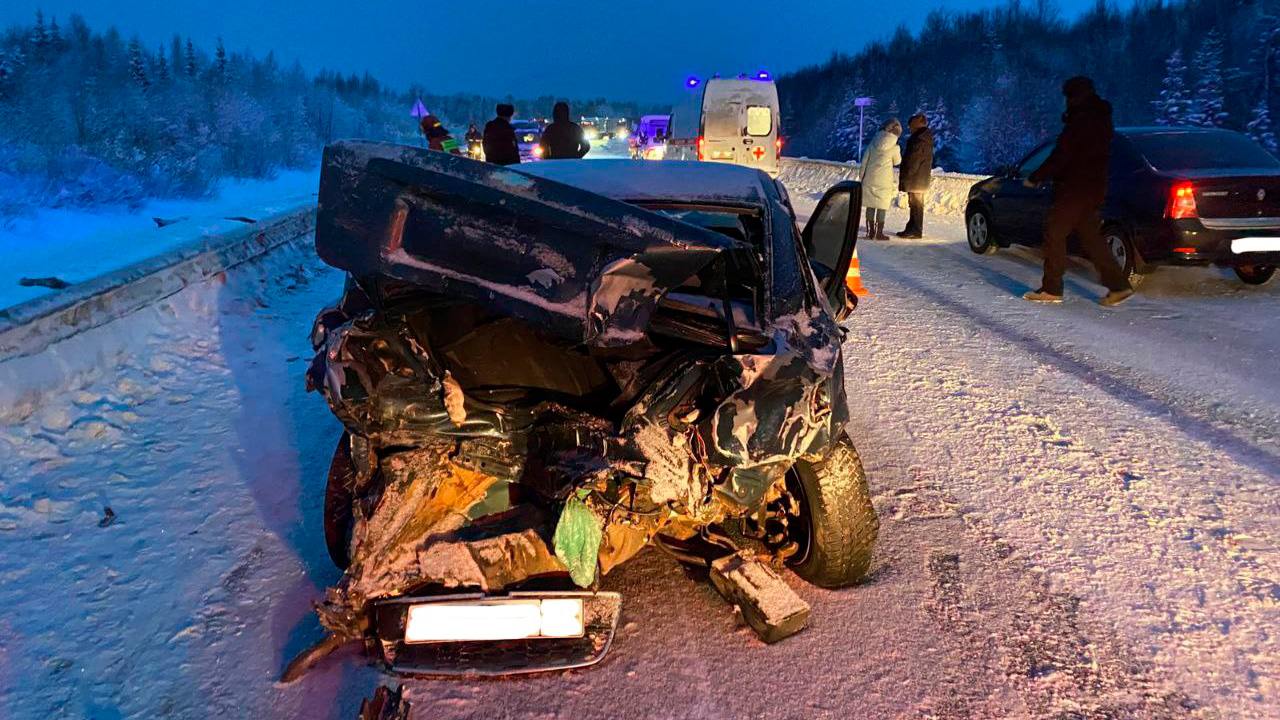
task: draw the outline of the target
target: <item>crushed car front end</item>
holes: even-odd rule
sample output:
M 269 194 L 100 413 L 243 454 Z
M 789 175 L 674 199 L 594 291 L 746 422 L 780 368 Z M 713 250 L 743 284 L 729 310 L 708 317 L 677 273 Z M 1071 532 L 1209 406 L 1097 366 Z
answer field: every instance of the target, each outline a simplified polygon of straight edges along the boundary
M 824 458 L 846 423 L 839 327 L 821 305 L 780 315 L 770 313 L 768 228 L 784 206 L 752 197 L 717 207 L 624 203 L 568 184 L 437 153 L 373 143 L 341 143 L 325 150 L 316 243 L 321 258 L 349 274 L 343 299 L 317 316 L 307 386 L 321 393 L 346 430 L 334 457 L 326 498 L 326 540 L 344 574 L 317 611 L 335 640 L 361 640 L 394 671 L 435 675 L 515 673 L 578 667 L 598 661 L 609 648 L 622 601 L 616 594 L 599 591 L 599 578 L 655 541 L 685 553 L 724 546 L 722 523 L 753 518 L 760 537 L 768 535 L 766 516 L 785 494 L 796 460 Z

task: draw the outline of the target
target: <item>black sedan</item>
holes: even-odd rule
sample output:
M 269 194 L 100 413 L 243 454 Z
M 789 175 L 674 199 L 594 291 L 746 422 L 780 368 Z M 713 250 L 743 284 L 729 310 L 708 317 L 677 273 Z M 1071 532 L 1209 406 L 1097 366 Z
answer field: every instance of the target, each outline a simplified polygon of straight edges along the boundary
M 1112 145 L 1109 190 L 1103 213 L 1103 237 L 1133 283 L 1156 265 L 1213 265 L 1232 268 L 1245 284 L 1264 284 L 1272 278 L 1280 261 L 1280 161 L 1244 134 L 1218 129 L 1155 127 L 1118 128 Z M 1046 160 L 1054 144 L 1046 141 L 1015 166 L 971 187 L 966 212 L 968 244 L 975 253 L 988 254 L 1013 244 L 1033 246 L 1041 244 L 1043 223 L 1051 203 L 1051 186 L 1027 187 L 1023 181 Z

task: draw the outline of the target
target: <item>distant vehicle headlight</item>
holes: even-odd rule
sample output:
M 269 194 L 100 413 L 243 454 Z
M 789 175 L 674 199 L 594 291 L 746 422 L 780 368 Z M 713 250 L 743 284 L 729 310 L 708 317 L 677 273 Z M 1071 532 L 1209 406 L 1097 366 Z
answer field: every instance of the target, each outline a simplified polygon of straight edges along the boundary
M 586 139 L 591 140 L 598 138 L 598 132 L 593 128 L 587 128 L 584 132 Z
M 534 145 L 531 151 L 534 156 L 539 158 L 543 156 L 544 151 L 541 145 Z
M 619 128 L 616 133 L 616 137 L 621 140 L 625 140 L 629 137 L 629 133 L 627 129 L 623 128 Z

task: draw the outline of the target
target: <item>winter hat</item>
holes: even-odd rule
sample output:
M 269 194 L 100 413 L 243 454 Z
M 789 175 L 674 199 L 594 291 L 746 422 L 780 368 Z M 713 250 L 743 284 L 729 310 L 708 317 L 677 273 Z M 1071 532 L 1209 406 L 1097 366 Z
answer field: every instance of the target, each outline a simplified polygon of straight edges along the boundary
M 1092 80 L 1085 76 L 1074 76 L 1063 83 L 1062 92 L 1065 97 L 1069 99 L 1084 97 L 1095 94 L 1096 92 L 1094 84 Z
M 563 101 L 556 102 L 553 108 L 553 120 L 560 121 L 570 121 L 570 109 L 568 103 Z
M 513 104 L 503 103 L 496 104 L 496 113 L 499 117 L 510 118 L 514 115 L 515 110 Z

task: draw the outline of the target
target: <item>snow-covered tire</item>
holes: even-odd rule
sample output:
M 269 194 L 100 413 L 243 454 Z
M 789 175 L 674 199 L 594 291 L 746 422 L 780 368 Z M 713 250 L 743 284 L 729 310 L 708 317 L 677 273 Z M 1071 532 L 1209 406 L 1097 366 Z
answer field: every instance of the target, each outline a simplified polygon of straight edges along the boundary
M 1249 285 L 1263 285 L 1270 281 L 1274 276 L 1276 271 L 1276 266 L 1260 265 L 1250 265 L 1246 266 L 1238 266 L 1233 268 L 1234 272 L 1241 281 Z
M 994 254 L 999 248 L 994 236 L 989 213 L 980 207 L 971 209 L 966 218 L 966 230 L 968 245 L 972 252 L 982 255 Z
M 325 541 L 330 558 L 339 569 L 346 569 L 350 562 L 350 543 L 353 521 L 353 488 L 356 472 L 351 456 L 349 435 L 344 432 L 334 452 L 327 479 L 323 509 L 323 521 Z
M 854 584 L 864 577 L 870 566 L 879 525 L 860 457 L 847 437 L 841 436 L 824 459 L 817 462 L 798 461 L 789 472 L 788 487 L 801 503 L 801 518 L 807 530 L 807 545 L 790 563 L 793 571 L 804 580 L 821 587 L 836 588 Z
M 1143 266 L 1142 260 L 1131 235 L 1118 225 L 1109 225 L 1103 228 L 1102 235 L 1104 243 L 1115 261 L 1119 264 L 1131 287 L 1137 288 L 1146 277 L 1142 272 Z

